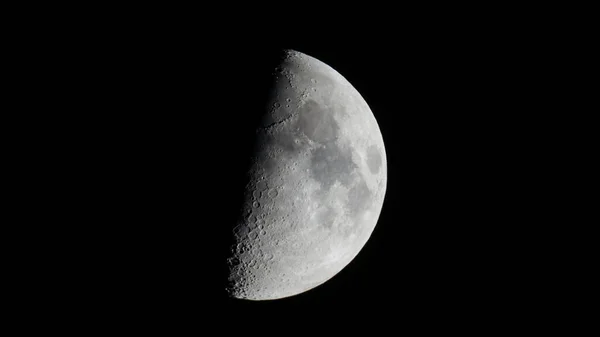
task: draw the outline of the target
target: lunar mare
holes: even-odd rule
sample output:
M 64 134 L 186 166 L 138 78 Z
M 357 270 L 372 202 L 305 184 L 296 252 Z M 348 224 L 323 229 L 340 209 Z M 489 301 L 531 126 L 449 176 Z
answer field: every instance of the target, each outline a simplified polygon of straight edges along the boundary
M 377 123 L 368 105 L 359 93 L 342 75 L 326 64 L 310 56 L 290 50 L 276 70 L 274 88 L 268 101 L 266 114 L 257 132 L 257 147 L 248 176 L 243 213 L 234 231 L 236 242 L 231 248 L 231 256 L 228 261 L 230 271 L 228 291 L 232 297 L 253 300 L 267 300 L 288 297 L 307 291 L 325 282 L 342 270 L 360 252 L 372 233 L 381 211 L 386 189 L 387 167 L 384 143 Z

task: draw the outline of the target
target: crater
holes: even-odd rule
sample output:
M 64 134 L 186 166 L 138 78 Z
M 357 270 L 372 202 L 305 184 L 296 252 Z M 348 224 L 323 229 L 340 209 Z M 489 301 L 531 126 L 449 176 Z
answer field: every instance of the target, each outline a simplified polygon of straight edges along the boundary
M 258 192 L 262 192 L 266 190 L 267 188 L 267 183 L 264 181 L 260 181 L 256 183 L 256 191 Z
M 234 228 L 234 233 L 238 238 L 242 238 L 246 236 L 248 234 L 249 230 L 247 226 L 243 225 L 239 225 Z

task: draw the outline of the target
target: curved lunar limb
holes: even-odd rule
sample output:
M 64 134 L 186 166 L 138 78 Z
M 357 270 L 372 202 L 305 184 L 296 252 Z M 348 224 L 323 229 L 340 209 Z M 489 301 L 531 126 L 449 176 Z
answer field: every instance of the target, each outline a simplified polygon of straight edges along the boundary
M 371 110 L 359 93 L 342 75 L 321 61 L 296 51 L 288 50 L 280 65 L 275 70 L 274 83 L 263 119 L 257 131 L 257 149 L 253 157 L 245 193 L 245 202 L 239 222 L 234 229 L 235 243 L 231 248 L 228 291 L 232 297 L 253 300 L 267 300 L 288 297 L 307 291 L 325 282 L 347 266 L 364 246 L 374 229 L 381 211 L 386 189 L 387 169 L 385 149 L 381 133 Z

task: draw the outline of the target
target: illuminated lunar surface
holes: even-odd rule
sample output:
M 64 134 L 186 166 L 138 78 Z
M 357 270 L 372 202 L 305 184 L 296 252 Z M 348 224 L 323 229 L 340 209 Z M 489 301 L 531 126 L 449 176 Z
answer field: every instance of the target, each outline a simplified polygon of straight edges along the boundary
M 275 70 L 274 83 L 262 123 L 257 132 L 256 145 L 245 193 L 245 202 L 240 219 L 234 230 L 235 240 L 228 263 L 229 273 L 228 293 L 235 298 L 254 300 L 272 300 L 296 295 L 322 284 L 335 275 L 353 260 L 366 243 L 373 231 L 381 211 L 386 189 L 387 170 L 384 143 L 377 123 L 368 105 L 358 92 L 342 75 L 321 61 L 296 51 L 286 51 L 285 58 Z

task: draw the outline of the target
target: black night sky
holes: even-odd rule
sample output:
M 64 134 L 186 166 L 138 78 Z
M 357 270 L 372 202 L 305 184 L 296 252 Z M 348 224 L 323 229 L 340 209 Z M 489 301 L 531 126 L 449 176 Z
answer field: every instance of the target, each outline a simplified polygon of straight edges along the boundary
M 433 319 L 441 326 L 467 320 L 485 321 L 521 304 L 520 310 L 527 310 L 533 295 L 526 275 L 532 272 L 530 261 L 522 257 L 531 233 L 518 215 L 525 205 L 521 199 L 511 196 L 512 186 L 528 175 L 517 162 L 526 161 L 527 150 L 519 147 L 520 134 L 529 121 L 523 118 L 519 85 L 508 85 L 517 68 L 509 50 L 499 50 L 478 34 L 467 35 L 454 32 L 454 36 L 434 35 L 428 40 L 401 38 L 383 43 L 365 36 L 349 43 L 319 43 L 291 40 L 281 46 L 303 52 L 327 63 L 348 79 L 367 101 L 379 124 L 386 146 L 388 165 L 388 187 L 382 213 L 372 236 L 360 253 L 347 267 L 326 283 L 306 293 L 277 301 L 257 302 L 226 300 L 225 311 L 291 312 L 298 313 L 304 310 L 347 311 L 351 317 L 383 315 L 383 307 L 415 325 L 426 324 Z
M 365 39 L 349 44 L 290 43 L 284 46 L 306 53 L 330 65 L 348 79 L 367 101 L 377 120 L 385 142 L 388 162 L 388 187 L 382 213 L 372 236 L 360 253 L 347 267 L 326 283 L 306 293 L 276 301 L 256 302 L 229 300 L 226 305 L 231 310 L 286 311 L 297 312 L 317 308 L 374 314 L 382 307 L 388 308 L 405 319 L 425 322 L 433 318 L 440 321 L 485 315 L 480 309 L 500 306 L 511 298 L 515 280 L 505 272 L 507 260 L 514 259 L 512 247 L 503 242 L 506 236 L 516 235 L 515 219 L 507 218 L 504 210 L 512 201 L 505 199 L 504 184 L 509 184 L 512 167 L 502 159 L 505 155 L 499 147 L 510 145 L 511 140 L 503 135 L 503 126 L 511 116 L 500 89 L 505 65 L 495 63 L 497 56 L 489 58 L 485 46 L 475 48 L 470 41 L 430 41 L 426 44 L 399 39 L 397 43 L 381 43 Z M 490 77 L 500 78 L 490 82 Z
M 539 154 L 527 135 L 535 120 L 527 97 L 534 95 L 533 78 L 539 75 L 528 38 L 493 29 L 475 29 L 469 25 L 398 26 L 378 32 L 334 33 L 319 37 L 308 34 L 300 39 L 283 34 L 245 32 L 173 20 L 168 27 L 157 24 L 86 32 L 80 40 L 95 42 L 78 45 L 67 61 L 74 69 L 74 95 L 85 113 L 80 122 L 81 153 L 93 154 L 89 162 L 77 164 L 98 201 L 80 206 L 81 214 L 93 214 L 95 219 L 82 249 L 94 251 L 79 265 L 90 266 L 89 276 L 81 276 L 82 306 L 93 304 L 108 316 L 149 324 L 213 326 L 238 330 L 268 317 L 285 333 L 297 325 L 336 321 L 351 330 L 355 320 L 379 319 L 415 329 L 491 321 L 525 314 L 540 298 L 532 273 L 539 267 L 535 252 L 529 248 L 537 233 L 531 217 L 521 214 L 535 203 L 531 196 L 538 185 L 535 170 L 528 163 Z M 261 114 L 274 52 L 282 48 L 294 49 L 321 60 L 342 74 L 364 97 L 378 122 L 385 143 L 388 166 L 388 183 L 383 209 L 372 236 L 356 258 L 336 276 L 313 290 L 286 299 L 257 302 L 228 299 L 223 290 L 227 234 L 236 217 L 244 183 L 243 172 L 252 143 L 252 126 Z

